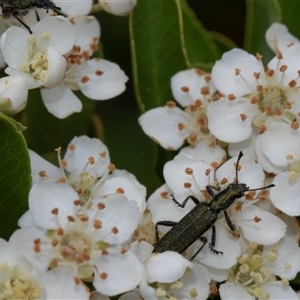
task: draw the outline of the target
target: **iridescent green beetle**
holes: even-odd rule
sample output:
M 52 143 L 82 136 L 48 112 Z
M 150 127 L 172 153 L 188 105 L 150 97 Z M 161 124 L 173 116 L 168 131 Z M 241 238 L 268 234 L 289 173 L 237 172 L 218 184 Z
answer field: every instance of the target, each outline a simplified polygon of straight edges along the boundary
M 2 9 L 2 14 L 3 18 L 9 18 L 10 16 L 14 16 L 20 23 L 28 29 L 30 33 L 32 33 L 28 25 L 25 24 L 25 23 L 18 17 L 27 15 L 31 9 L 35 8 L 42 8 L 47 10 L 48 11 L 49 9 L 60 10 L 60 8 L 58 7 L 52 2 L 48 0 L 0 0 L 0 5 Z

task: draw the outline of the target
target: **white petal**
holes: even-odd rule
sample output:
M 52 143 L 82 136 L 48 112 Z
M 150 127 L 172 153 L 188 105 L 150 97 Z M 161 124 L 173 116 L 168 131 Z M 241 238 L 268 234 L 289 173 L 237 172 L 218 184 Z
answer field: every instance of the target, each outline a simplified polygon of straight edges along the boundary
M 61 8 L 62 12 L 67 14 L 69 16 L 81 15 L 85 15 L 89 14 L 92 8 L 93 2 L 92 0 L 78 1 L 77 1 L 75 6 L 74 4 L 74 0 L 63 0 L 65 1 L 57 0 L 53 0 L 53 4 L 54 3 L 59 7 Z
M 293 240 L 284 236 L 278 243 L 279 248 L 276 252 L 277 258 L 275 262 L 270 262 L 266 260 L 265 266 L 269 269 L 271 274 L 275 274 L 281 278 L 285 278 L 291 280 L 295 278 L 297 274 L 300 270 L 300 249 L 298 244 Z M 268 247 L 264 247 L 263 253 L 268 253 L 272 248 L 272 246 Z
M 300 216 L 300 205 L 299 201 L 300 187 L 300 179 L 298 175 L 296 178 L 290 179 L 290 172 L 281 172 L 274 178 L 273 182 L 276 186 L 270 190 L 270 199 L 275 207 L 287 214 L 291 216 Z
M 147 242 L 143 241 L 140 242 L 136 241 L 130 244 L 130 251 L 134 254 L 135 254 L 141 263 L 145 262 L 148 257 L 152 254 L 154 246 L 153 246 Z
M 84 299 L 88 300 L 90 294 L 84 284 L 75 284 L 74 279 L 75 275 L 74 270 L 71 266 L 59 266 L 58 268 L 49 270 L 44 273 L 44 279 L 47 295 L 47 299 L 73 299 L 84 300 Z
M 299 299 L 296 293 L 290 286 L 286 286 L 280 281 L 275 281 L 271 282 L 267 282 L 263 284 L 261 288 L 262 288 L 263 293 L 269 294 L 270 295 L 270 299 L 279 300 L 279 299 L 284 300 L 297 300 Z
M 92 55 L 95 50 L 95 45 L 98 45 L 98 43 L 100 36 L 100 25 L 97 19 L 93 16 L 84 16 L 82 12 L 81 11 L 80 15 L 77 15 L 71 18 L 67 18 L 72 22 L 72 24 L 75 29 L 77 34 L 77 38 L 75 44 L 76 46 L 80 46 L 80 52 L 84 51 L 88 51 L 89 55 Z M 77 2 L 76 5 L 77 7 Z
M 99 0 L 100 3 L 103 9 L 108 12 L 115 15 L 123 16 L 129 14 L 131 11 L 135 6 L 137 2 L 137 0 L 125 0 L 121 1 L 107 0 Z
M 157 189 L 149 198 L 147 202 L 147 208 L 151 211 L 152 215 L 152 219 L 153 223 L 157 223 L 159 221 L 167 220 L 178 221 L 184 217 L 189 211 L 195 207 L 195 203 L 192 200 L 188 201 L 184 208 L 180 207 L 173 201 L 171 197 L 166 198 L 161 196 L 161 193 L 169 195 L 173 193 L 172 192 L 165 183 L 164 185 Z M 180 203 L 182 203 L 186 197 L 185 195 L 181 195 L 175 194 L 174 196 L 176 200 Z M 159 231 L 165 232 L 168 230 L 163 230 L 163 226 L 159 226 Z
M 45 171 L 47 175 L 47 178 L 56 179 L 56 180 L 60 178 L 61 177 L 61 173 L 59 168 L 53 165 L 33 151 L 29 149 L 29 152 L 31 164 L 31 174 L 33 183 L 37 183 L 38 182 L 43 178 L 38 174 L 42 171 Z
M 250 93 L 256 92 L 257 81 L 253 74 L 256 73 L 264 74 L 264 70 L 261 61 L 257 60 L 255 56 L 249 54 L 245 51 L 240 49 L 233 49 L 223 54 L 222 59 L 216 62 L 212 70 L 212 79 L 217 89 L 222 93 L 226 95 L 233 94 L 237 97 L 243 96 Z M 236 69 L 240 69 L 240 74 L 236 76 Z
M 190 69 L 186 70 L 176 73 L 171 79 L 171 87 L 173 95 L 177 102 L 183 107 L 193 104 L 195 100 L 201 100 L 204 106 L 206 107 L 205 95 L 201 94 L 201 89 L 204 87 L 209 87 L 209 94 L 212 95 L 216 92 L 216 90 L 211 81 L 211 79 L 208 83 L 207 79 L 210 78 L 210 74 L 202 72 L 198 69 Z M 186 88 L 189 88 L 187 93 Z
M 181 153 L 172 160 L 166 163 L 163 171 L 165 180 L 169 187 L 174 193 L 191 195 L 189 194 L 199 194 L 200 190 L 204 190 L 207 185 L 211 184 L 213 177 L 213 170 L 211 166 L 204 162 L 200 162 L 185 156 L 185 155 Z M 192 170 L 192 175 L 188 175 L 186 172 L 187 167 Z M 190 184 L 190 188 L 185 188 L 186 183 Z
M 70 173 L 73 173 L 75 177 L 80 178 L 80 174 L 85 170 L 85 171 L 98 177 L 102 177 L 108 170 L 108 165 L 110 164 L 110 160 L 109 151 L 105 144 L 99 139 L 94 138 L 90 138 L 86 136 L 76 136 L 70 141 L 64 158 L 67 162 L 66 171 Z M 94 157 L 95 163 L 90 165 L 87 160 L 91 157 Z M 70 147 L 72 144 L 72 150 Z
M 52 88 L 58 86 L 62 81 L 64 77 L 66 69 L 67 63 L 66 59 L 62 56 L 51 46 L 47 47 L 47 52 L 48 56 L 47 57 L 49 65 L 48 68 L 46 75 L 44 79 L 41 83 L 43 87 L 48 88 Z
M 282 220 L 270 213 L 266 211 L 264 211 L 253 205 L 244 205 L 241 211 L 237 212 L 233 217 L 233 220 L 241 229 L 245 238 L 249 241 L 255 241 L 259 244 L 268 245 L 273 244 L 279 241 L 284 235 L 286 231 L 286 224 Z
M 42 181 L 33 185 L 30 192 L 29 197 L 29 205 L 32 216 L 35 223 L 38 227 L 46 229 L 56 229 L 59 225 L 63 227 L 68 223 L 67 217 L 71 215 L 72 217 L 74 214 L 74 208 L 75 206 L 73 202 L 78 199 L 77 193 L 68 184 L 60 183 L 50 180 Z M 58 214 L 56 215 L 52 214 L 53 209 L 58 208 Z
M 299 39 L 298 39 L 291 34 L 289 32 L 287 27 L 283 24 L 277 23 L 273 23 L 267 30 L 265 35 L 266 41 L 268 45 L 272 50 L 273 52 L 278 54 L 278 53 L 283 51 L 293 44 L 298 45 L 296 44 L 300 44 Z
M 43 101 L 48 111 L 58 118 L 63 119 L 76 112 L 80 112 L 82 109 L 82 103 L 72 91 L 62 83 L 54 88 L 48 89 L 41 89 L 41 93 Z
M 183 145 L 184 141 L 189 135 L 189 131 L 184 129 L 180 131 L 178 125 L 181 123 L 185 125 L 191 123 L 183 111 L 177 107 L 169 108 L 166 106 L 152 109 L 148 111 L 139 117 L 139 122 L 144 132 L 163 147 L 166 149 L 176 150 Z
M 21 64 L 25 61 L 28 61 L 28 44 L 27 39 L 30 33 L 24 29 L 14 26 L 9 28 L 6 32 L 2 34 L 1 39 L 1 49 L 5 62 L 12 68 L 18 69 Z
M 208 243 L 200 252 L 195 258 L 195 261 L 199 261 L 204 264 L 214 268 L 225 269 L 231 268 L 236 262 L 236 257 L 240 255 L 241 251 L 241 247 L 240 247 L 238 239 L 232 236 L 230 230 L 229 232 L 228 226 L 224 224 L 228 228 L 226 228 L 219 222 L 215 223 L 216 231 L 216 243 L 214 247 L 215 250 L 223 252 L 223 254 L 219 253 L 219 254 L 212 252 L 208 245 L 211 241 L 212 231 L 210 230 L 206 232 L 203 236 L 207 238 Z M 197 240 L 197 248 L 202 246 L 204 242 Z M 194 247 L 194 251 L 197 249 Z
M 55 254 L 55 250 L 53 248 L 48 238 L 43 232 L 35 227 L 26 227 L 28 228 L 23 228 L 15 231 L 10 238 L 9 243 L 15 250 L 21 253 L 39 269 L 43 273 L 48 269 L 51 261 Z M 35 240 L 41 240 L 40 247 L 40 252 L 36 253 L 33 249 Z
M 280 85 L 286 89 L 290 89 L 290 88 L 289 84 L 291 80 L 296 80 L 299 85 L 299 80 L 297 71 L 299 70 L 300 66 L 300 42 L 299 44 L 289 47 L 285 50 L 282 53 L 282 58 L 278 59 L 276 55 L 269 63 L 268 66 L 269 69 L 277 70 L 276 73 L 277 73 L 275 78 L 277 78 L 278 83 L 279 87 Z M 280 72 L 280 67 L 286 65 L 287 69 L 285 73 Z
M 273 121 L 269 126 L 267 130 L 262 134 L 257 137 L 257 145 L 263 153 L 268 159 L 271 163 L 280 168 L 285 167 L 291 163 L 288 157 L 299 158 L 300 138 L 300 132 L 291 128 L 290 125 L 282 121 Z
M 146 206 L 146 188 L 142 185 L 136 180 L 133 180 L 122 177 L 117 177 L 113 178 L 109 178 L 105 180 L 104 185 L 99 190 L 100 194 L 96 192 L 93 194 L 95 199 L 96 198 L 107 195 L 113 193 L 117 193 L 118 189 L 122 189 L 124 192 L 123 194 L 127 197 L 129 201 L 133 200 L 137 202 L 137 205 L 141 213 L 145 212 Z
M 237 285 L 233 283 L 227 283 L 229 282 L 226 283 L 221 285 L 219 291 L 220 291 L 220 295 L 222 299 L 223 300 L 231 300 L 238 299 L 249 300 L 253 300 L 254 298 L 252 295 L 248 294 L 247 290 L 241 285 Z
M 76 40 L 76 34 L 75 30 L 71 24 L 64 17 L 60 16 L 54 16 L 56 17 L 50 16 L 52 17 L 44 17 L 41 21 L 37 23 L 36 27 L 32 29 L 33 34 L 37 37 L 40 48 L 45 51 L 50 45 L 61 55 L 68 53 L 72 48 Z M 48 39 L 44 39 L 46 34 L 47 34 Z
M 221 100 L 211 102 L 208 108 L 207 114 L 208 116 L 208 125 L 209 129 L 214 136 L 223 141 L 230 143 L 235 143 L 243 141 L 249 138 L 252 132 L 252 128 L 251 126 L 254 116 L 259 113 L 258 107 L 251 105 L 248 99 L 244 98 L 238 98 L 231 101 L 225 98 L 219 99 Z
M 0 111 L 6 114 L 14 114 L 24 109 L 27 103 L 28 89 L 26 80 L 24 78 L 17 76 L 7 76 L 9 77 L 4 77 L 0 79 Z
M 85 62 L 80 69 L 81 79 L 78 83 L 80 89 L 84 95 L 92 99 L 97 100 L 106 100 L 117 96 L 123 92 L 126 88 L 125 83 L 127 82 L 128 78 L 118 65 L 109 61 L 102 59 L 92 59 Z
M 208 139 L 206 139 L 198 143 L 193 147 L 185 147 L 180 150 L 180 153 L 184 153 L 185 155 L 197 160 L 204 161 L 213 166 L 218 165 L 218 166 L 222 164 L 226 159 L 226 154 L 225 150 L 218 145 L 215 145 L 212 140 Z
M 202 266 L 198 264 L 194 264 L 194 268 L 193 269 L 188 275 L 189 276 L 184 276 L 181 280 L 184 284 L 182 288 L 174 291 L 173 293 L 176 299 L 191 299 L 204 300 L 208 299 L 208 297 L 210 293 L 210 287 L 209 283 L 210 281 L 210 277 L 208 271 Z M 196 295 L 198 295 L 194 298 L 193 296 Z M 193 291 L 192 293 L 190 292 Z
M 94 267 L 94 286 L 97 291 L 106 295 L 111 296 L 126 292 L 131 290 L 137 286 L 141 280 L 144 272 L 143 267 L 135 255 L 129 251 L 121 252 L 120 250 L 109 248 L 107 255 L 102 255 L 100 259 L 95 260 Z
M 171 251 L 167 251 L 162 253 L 157 253 L 149 258 L 144 264 L 146 271 L 148 280 L 150 283 L 155 282 L 171 283 L 179 279 L 183 276 L 186 271 L 186 267 L 187 268 L 193 269 L 193 264 L 187 260 L 181 255 L 176 252 Z
M 93 199 L 92 206 L 88 212 L 90 219 L 95 219 L 101 220 L 102 224 L 102 228 L 96 232 L 94 232 L 94 238 L 97 240 L 103 240 L 108 243 L 114 245 L 123 243 L 129 240 L 132 234 L 137 227 L 140 220 L 140 214 L 135 201 L 129 201 L 124 195 L 118 194 L 111 194 L 106 197 L 99 199 Z M 98 205 L 99 203 L 104 206 L 101 210 L 98 209 Z
M 27 227 L 34 227 L 35 225 L 35 224 L 32 217 L 30 210 L 27 211 L 22 215 L 18 221 L 18 226 L 22 228 Z

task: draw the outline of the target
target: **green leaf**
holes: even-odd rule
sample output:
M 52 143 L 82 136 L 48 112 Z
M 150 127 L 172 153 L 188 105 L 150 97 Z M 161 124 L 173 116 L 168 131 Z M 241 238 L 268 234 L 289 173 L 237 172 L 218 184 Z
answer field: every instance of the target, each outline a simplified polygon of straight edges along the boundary
M 217 46 L 213 37 L 203 26 L 194 13 L 184 1 L 180 1 L 180 3 L 182 10 L 183 29 L 184 35 L 184 46 L 186 50 L 189 68 L 193 67 L 197 67 L 205 70 L 210 71 L 215 61 L 221 57 L 221 53 Z
M 176 0 L 158 1 L 153 4 L 153 0 L 139 0 L 130 18 L 130 34 L 135 93 L 140 111 L 143 112 L 151 108 L 164 105 L 168 100 L 173 99 L 170 88 L 170 78 L 176 73 L 188 67 L 182 48 L 182 28 L 181 11 L 180 6 Z
M 82 112 L 74 114 L 62 120 L 55 117 L 47 111 L 41 99 L 41 98 L 39 89 L 31 90 L 28 99 L 28 104 L 26 109 L 22 116 L 22 121 L 28 128 L 25 133 L 25 135 L 29 148 L 40 154 L 53 151 L 56 148 L 60 146 L 65 147 L 75 135 L 80 136 L 78 135 L 88 134 L 90 117 L 96 102 L 77 94 L 80 98 L 83 104 L 83 108 Z
M 299 13 L 300 9 L 300 1 L 296 1 L 278 0 L 279 3 L 281 8 L 282 13 L 282 17 L 281 22 L 282 23 L 286 25 L 291 33 L 300 39 Z
M 17 222 L 21 215 L 25 212 L 28 207 L 28 196 L 31 184 L 31 178 L 30 161 L 28 151 L 25 140 L 19 129 L 19 125 L 15 121 L 0 113 L 0 141 L 1 145 L 0 154 L 0 204 L 1 202 L 0 218 L 1 222 L 0 233 L 1 238 L 9 239 L 14 230 L 17 229 Z
M 281 10 L 277 0 L 266 1 L 264 0 L 246 0 L 247 8 L 246 23 L 245 36 L 244 49 L 253 54 L 259 53 L 263 55 L 264 61 L 267 63 L 274 55 L 267 45 L 265 39 L 265 32 L 270 26 L 273 22 L 280 22 L 281 18 Z

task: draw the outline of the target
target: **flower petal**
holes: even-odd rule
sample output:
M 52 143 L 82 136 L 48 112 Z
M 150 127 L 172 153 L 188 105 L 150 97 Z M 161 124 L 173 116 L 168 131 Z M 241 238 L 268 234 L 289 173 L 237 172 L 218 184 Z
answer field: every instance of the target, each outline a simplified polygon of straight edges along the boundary
M 123 92 L 126 88 L 125 83 L 127 82 L 128 78 L 118 65 L 107 60 L 101 59 L 92 59 L 85 62 L 80 69 L 81 79 L 78 83 L 80 89 L 84 95 L 92 99 L 97 100 L 106 100 L 117 96 Z
M 82 103 L 73 92 L 62 83 L 54 88 L 48 89 L 41 89 L 41 93 L 44 104 L 49 112 L 58 118 L 63 119 L 67 117 L 76 112 L 80 112 L 82 109 Z
M 139 117 L 139 122 L 144 132 L 163 147 L 166 149 L 176 150 L 183 145 L 184 141 L 189 135 L 189 131 L 179 128 L 179 124 L 190 124 L 189 120 L 183 111 L 177 107 L 168 108 L 168 106 L 151 109 Z

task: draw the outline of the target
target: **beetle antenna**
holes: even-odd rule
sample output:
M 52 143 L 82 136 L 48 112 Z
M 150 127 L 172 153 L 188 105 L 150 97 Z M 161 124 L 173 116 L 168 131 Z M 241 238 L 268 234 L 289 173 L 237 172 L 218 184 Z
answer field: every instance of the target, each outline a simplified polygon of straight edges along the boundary
M 247 191 L 252 191 L 261 190 L 273 187 L 275 187 L 275 185 L 274 184 L 270 184 L 270 185 L 259 188 L 254 189 L 250 189 Z
M 238 183 L 238 172 L 240 159 L 243 157 L 243 153 L 244 152 L 240 151 L 238 157 L 236 165 L 236 183 Z

